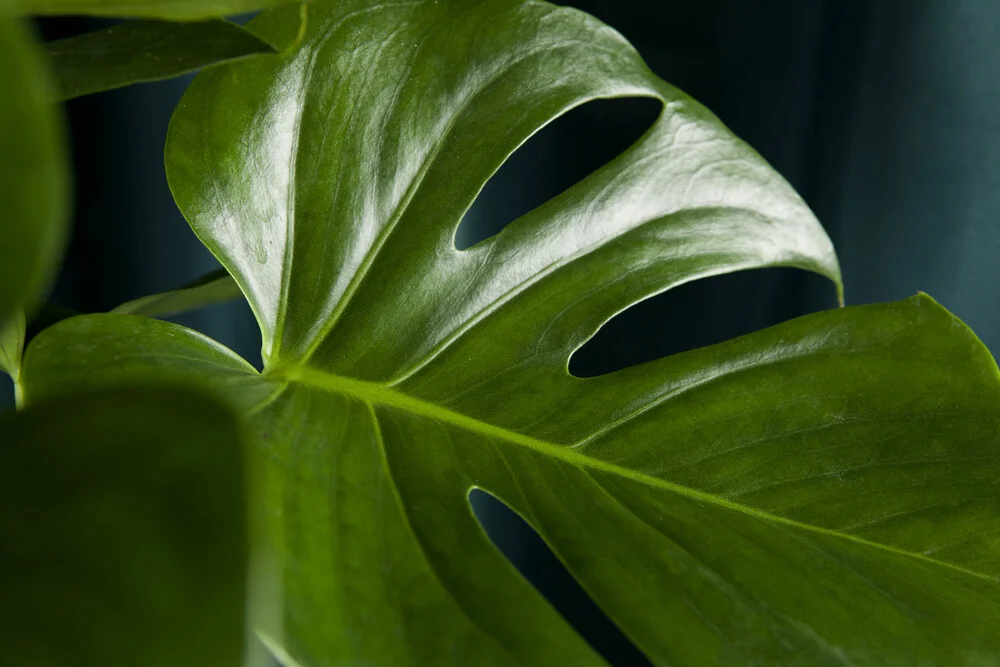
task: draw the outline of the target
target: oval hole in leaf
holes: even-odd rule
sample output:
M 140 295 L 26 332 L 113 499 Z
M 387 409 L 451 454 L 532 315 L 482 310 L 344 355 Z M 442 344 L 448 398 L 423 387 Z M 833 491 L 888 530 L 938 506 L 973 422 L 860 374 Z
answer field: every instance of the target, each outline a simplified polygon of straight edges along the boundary
M 570 574 L 529 523 L 490 493 L 473 488 L 468 495 L 475 516 L 495 546 L 518 570 L 556 609 L 579 634 L 609 663 L 617 667 L 645 667 L 652 664 L 604 613 Z
M 638 140 L 655 122 L 662 108 L 662 102 L 651 98 L 619 98 L 593 100 L 567 112 L 540 130 L 512 154 L 489 180 L 461 221 L 455 236 L 456 249 L 463 250 L 497 234 L 511 222 L 568 189 L 619 155 Z
M 598 376 L 652 360 L 721 342 L 775 325 L 801 315 L 836 306 L 836 293 L 827 278 L 793 268 L 780 267 L 714 276 L 684 284 L 640 302 L 619 313 L 601 327 L 594 336 L 572 354 L 568 368 L 573 376 L 584 378 Z

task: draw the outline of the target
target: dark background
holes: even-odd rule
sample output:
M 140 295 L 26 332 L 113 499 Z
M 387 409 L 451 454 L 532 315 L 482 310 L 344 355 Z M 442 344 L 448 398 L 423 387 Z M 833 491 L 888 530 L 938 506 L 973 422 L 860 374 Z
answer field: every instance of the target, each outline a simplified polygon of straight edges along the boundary
M 839 250 L 848 304 L 895 300 L 926 290 L 970 325 L 996 354 L 1000 349 L 1000 311 L 994 285 L 1000 273 L 1000 3 L 991 0 L 729 0 L 671 1 L 586 0 L 572 3 L 619 29 L 641 52 L 654 71 L 703 102 L 783 173 L 815 210 Z M 76 169 L 76 224 L 69 253 L 52 301 L 82 311 L 100 311 L 145 294 L 173 288 L 218 266 L 178 214 L 164 181 L 161 152 L 169 116 L 190 78 L 85 97 L 67 105 Z M 575 373 L 593 374 L 749 332 L 791 317 L 836 305 L 832 288 L 821 279 L 790 270 L 765 270 L 699 281 L 645 302 L 616 319 L 573 359 Z M 652 121 L 656 109 L 635 101 L 593 103 L 557 121 L 516 154 L 492 181 L 463 225 L 461 237 L 467 243 L 486 235 L 586 175 L 635 139 Z M 618 665 L 644 662 L 587 599 L 539 541 L 506 510 L 480 499 L 478 508 L 494 539 L 597 648 Z M 247 306 L 228 304 L 178 318 L 259 363 L 259 333 Z M 41 23 L 49 39 L 102 26 L 99 22 L 69 19 Z M 10 402 L 7 384 L 0 389 L 0 405 Z

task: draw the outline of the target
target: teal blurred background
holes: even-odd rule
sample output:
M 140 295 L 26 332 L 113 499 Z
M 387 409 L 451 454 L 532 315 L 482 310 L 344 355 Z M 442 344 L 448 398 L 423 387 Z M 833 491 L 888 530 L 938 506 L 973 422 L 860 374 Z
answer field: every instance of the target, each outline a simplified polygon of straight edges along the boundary
M 848 304 L 895 300 L 925 290 L 966 321 L 995 353 L 1000 352 L 1000 302 L 994 286 L 1000 273 L 1000 4 L 992 0 L 703 0 L 699 2 L 583 0 L 571 3 L 616 27 L 634 44 L 655 72 L 700 100 L 784 174 L 815 210 L 839 250 Z M 163 175 L 162 150 L 168 117 L 190 78 L 140 86 L 73 101 L 67 107 L 75 157 L 77 214 L 71 247 L 52 301 L 82 311 L 103 311 L 140 295 L 171 289 L 218 266 L 195 238 L 174 206 Z M 649 300 L 615 320 L 574 359 L 574 372 L 590 375 L 756 330 L 787 318 L 836 305 L 832 288 L 818 278 L 789 270 L 771 270 L 710 279 Z M 462 239 L 471 243 L 585 176 L 636 138 L 652 121 L 655 110 L 637 101 L 590 104 L 554 124 L 525 146 L 493 180 L 463 225 Z M 644 662 L 598 613 L 543 547 L 503 507 L 479 506 L 495 540 L 602 652 L 619 665 Z M 177 318 L 259 363 L 259 333 L 247 306 L 230 304 Z M 95 21 L 60 20 L 41 24 L 49 39 L 102 26 Z M 0 405 L 10 405 L 10 388 L 2 382 Z

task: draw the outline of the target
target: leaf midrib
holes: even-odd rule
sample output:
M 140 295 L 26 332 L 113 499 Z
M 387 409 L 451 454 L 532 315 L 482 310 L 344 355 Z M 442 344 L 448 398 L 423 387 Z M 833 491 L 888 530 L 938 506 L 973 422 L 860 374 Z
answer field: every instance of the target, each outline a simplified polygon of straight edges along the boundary
M 1000 583 L 998 578 L 941 560 L 831 529 L 804 523 L 731 501 L 722 497 L 581 454 L 569 444 L 557 444 L 529 436 L 456 412 L 437 404 L 414 397 L 385 385 L 337 375 L 300 365 L 269 366 L 265 371 L 266 376 L 283 381 L 286 387 L 297 384 L 345 395 L 362 401 L 372 407 L 377 405 L 401 410 L 447 424 L 493 439 L 518 445 L 584 470 L 590 469 L 615 475 L 691 499 L 748 515 L 755 518 L 848 541 L 941 567 L 994 584 Z

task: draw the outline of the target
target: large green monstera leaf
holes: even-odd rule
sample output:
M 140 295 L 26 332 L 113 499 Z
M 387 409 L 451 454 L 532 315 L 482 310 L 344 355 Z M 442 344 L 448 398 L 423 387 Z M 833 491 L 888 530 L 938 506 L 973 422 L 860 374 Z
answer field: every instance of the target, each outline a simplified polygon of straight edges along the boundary
M 67 320 L 41 334 L 27 350 L 22 377 L 27 402 L 74 388 L 140 381 L 202 383 L 239 405 L 256 433 L 251 476 L 255 521 L 253 628 L 287 665 L 597 665 L 603 661 L 493 546 L 470 510 L 469 492 L 476 487 L 498 497 L 532 525 L 602 609 L 655 665 L 1000 663 L 1000 465 L 997 458 L 999 380 L 993 359 L 967 328 L 928 297 L 820 313 L 719 345 L 586 380 L 569 374 L 568 359 L 611 316 L 641 299 L 699 277 L 757 267 L 796 266 L 840 280 L 830 242 L 800 199 L 760 158 L 697 103 L 655 77 L 621 36 L 585 14 L 540 2 L 505 0 L 422 0 L 382 3 L 344 0 L 313 4 L 304 45 L 292 54 L 213 69 L 198 76 L 173 118 L 165 157 L 174 197 L 193 228 L 234 277 L 256 313 L 264 338 L 262 375 L 218 344 L 180 326 L 132 315 L 92 315 Z M 472 248 L 456 250 L 455 230 L 486 181 L 522 142 L 560 114 L 592 99 L 631 96 L 659 99 L 663 113 L 638 142 L 591 176 Z M 264 38 L 287 32 L 298 13 L 277 9 L 250 26 Z

